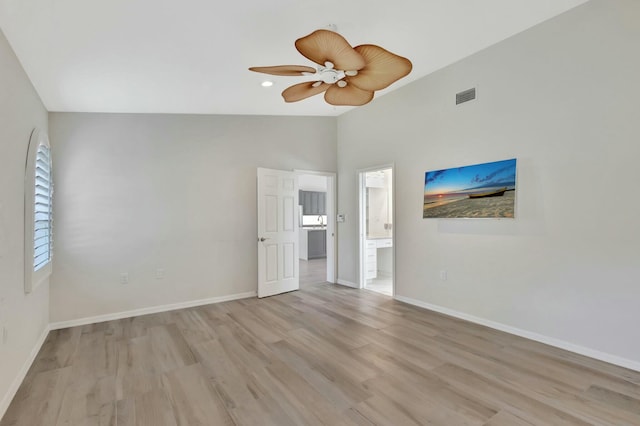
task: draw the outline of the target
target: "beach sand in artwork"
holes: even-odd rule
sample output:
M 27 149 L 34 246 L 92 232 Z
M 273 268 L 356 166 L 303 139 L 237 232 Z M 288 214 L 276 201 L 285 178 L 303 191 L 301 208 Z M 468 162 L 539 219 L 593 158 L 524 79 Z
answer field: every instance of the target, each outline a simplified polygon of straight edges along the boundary
M 433 207 L 426 205 L 423 208 L 423 218 L 513 218 L 515 206 L 515 191 L 509 191 L 500 197 L 493 197 L 473 199 L 468 198 Z

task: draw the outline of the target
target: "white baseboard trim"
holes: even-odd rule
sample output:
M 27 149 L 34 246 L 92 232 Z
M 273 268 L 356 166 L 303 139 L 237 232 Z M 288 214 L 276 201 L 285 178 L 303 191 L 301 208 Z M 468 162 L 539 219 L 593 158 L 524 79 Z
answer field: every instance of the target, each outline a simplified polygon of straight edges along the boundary
M 0 402 L 0 419 L 2 419 L 19 388 L 23 382 L 29 370 L 46 339 L 51 328 L 47 325 L 44 329 L 23 365 L 18 372 L 6 393 Z
M 197 300 L 171 304 L 155 306 L 114 313 L 59 322 L 51 323 L 49 329 L 54 330 L 109 321 L 156 313 L 200 306 L 242 299 L 256 297 L 258 293 L 255 291 Z
M 552 346 L 612 364 L 636 371 L 640 371 L 640 362 L 635 361 L 581 346 L 558 339 L 503 324 L 457 311 L 455 310 L 431 304 L 418 300 L 401 296 L 394 296 L 396 300 L 432 311 L 440 313 L 498 330 Z
M 337 284 L 349 287 L 358 289 L 360 288 L 359 285 L 349 281 L 341 279 L 337 279 Z

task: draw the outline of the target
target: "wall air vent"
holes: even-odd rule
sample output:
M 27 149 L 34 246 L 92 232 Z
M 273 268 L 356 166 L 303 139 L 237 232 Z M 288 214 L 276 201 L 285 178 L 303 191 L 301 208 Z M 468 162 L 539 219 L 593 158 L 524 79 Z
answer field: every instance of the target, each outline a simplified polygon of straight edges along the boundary
M 476 90 L 477 89 L 473 88 L 472 89 L 466 90 L 456 94 L 456 105 L 457 105 L 476 99 Z

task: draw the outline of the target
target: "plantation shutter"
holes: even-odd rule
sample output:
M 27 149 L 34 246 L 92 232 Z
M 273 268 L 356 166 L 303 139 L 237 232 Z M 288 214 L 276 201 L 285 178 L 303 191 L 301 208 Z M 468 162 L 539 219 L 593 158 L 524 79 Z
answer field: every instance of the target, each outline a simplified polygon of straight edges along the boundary
M 35 196 L 34 205 L 35 209 L 34 222 L 34 271 L 37 271 L 44 266 L 51 260 L 52 244 L 52 185 L 50 149 L 44 145 L 39 145 L 36 157 L 35 178 Z

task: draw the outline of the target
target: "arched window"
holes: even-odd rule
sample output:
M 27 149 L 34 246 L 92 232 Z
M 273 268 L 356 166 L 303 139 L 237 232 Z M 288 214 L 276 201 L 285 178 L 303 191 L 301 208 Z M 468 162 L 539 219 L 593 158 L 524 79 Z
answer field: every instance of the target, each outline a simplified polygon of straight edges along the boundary
M 53 193 L 52 170 L 52 165 L 49 141 L 46 133 L 35 128 L 31 135 L 27 156 L 25 180 L 25 292 L 31 292 L 51 274 L 52 246 L 52 227 L 53 223 L 52 212 L 52 197 Z

